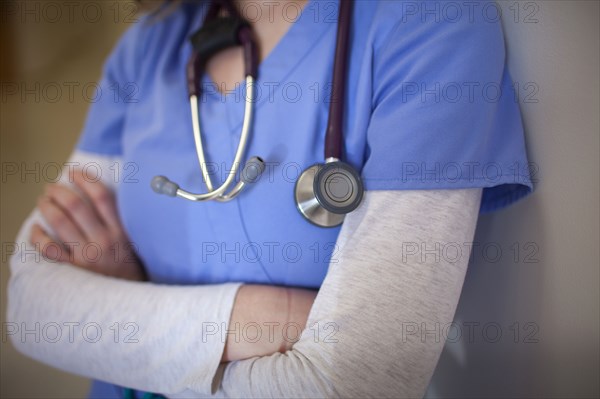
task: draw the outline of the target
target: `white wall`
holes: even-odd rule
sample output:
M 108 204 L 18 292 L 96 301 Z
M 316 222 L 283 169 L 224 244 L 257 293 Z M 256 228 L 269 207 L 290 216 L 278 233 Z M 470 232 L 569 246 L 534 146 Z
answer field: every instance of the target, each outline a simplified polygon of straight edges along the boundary
M 536 103 L 521 103 L 525 123 L 529 157 L 539 168 L 537 188 L 533 196 L 512 208 L 480 219 L 475 241 L 498 244 L 504 252 L 498 262 L 492 262 L 494 246 L 488 245 L 489 254 L 475 251 L 457 313 L 457 322 L 479 322 L 471 343 L 464 336 L 458 344 L 448 345 L 437 371 L 454 367 L 453 373 L 435 376 L 443 382 L 441 392 L 454 397 L 600 397 L 599 380 L 600 337 L 599 258 L 599 182 L 600 122 L 599 3 L 595 1 L 498 1 L 502 9 L 511 72 L 515 81 L 522 85 L 532 81 L 539 89 Z M 487 336 L 482 334 L 483 325 L 494 322 L 501 326 L 502 338 L 494 344 L 495 326 L 490 324 Z M 460 345 L 466 352 L 463 361 L 455 364 L 450 352 L 456 352 Z M 538 343 L 524 343 L 525 335 L 537 326 L 539 330 L 532 336 Z M 524 257 L 536 248 L 540 249 L 530 260 L 537 259 L 538 263 L 526 263 Z M 516 344 L 513 327 L 519 321 L 521 333 Z M 525 23 L 525 18 L 531 11 L 538 23 Z M 516 247 L 521 251 L 519 262 L 514 260 Z M 515 9 L 520 9 L 521 14 L 515 23 Z M 462 333 L 468 333 L 467 325 L 462 324 Z M 535 323 L 525 330 L 525 323 Z

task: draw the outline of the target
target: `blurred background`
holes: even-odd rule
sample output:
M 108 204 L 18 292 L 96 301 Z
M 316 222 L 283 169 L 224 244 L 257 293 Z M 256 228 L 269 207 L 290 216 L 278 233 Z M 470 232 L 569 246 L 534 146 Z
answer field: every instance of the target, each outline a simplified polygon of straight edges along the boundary
M 600 268 L 599 264 L 600 80 L 600 10 L 598 1 L 558 1 L 498 1 L 506 34 L 510 68 L 523 110 L 530 161 L 535 164 L 536 194 L 507 210 L 480 218 L 473 255 L 456 318 L 462 337 L 448 344 L 439 363 L 455 371 L 450 375 L 435 375 L 439 385 L 429 394 L 447 397 L 509 397 L 600 398 Z M 2 169 L 0 208 L 2 253 L 1 276 L 1 316 L 4 323 L 6 303 L 6 285 L 9 274 L 5 244 L 13 241 L 21 224 L 35 204 L 44 184 L 56 176 L 54 165 L 61 165 L 71 152 L 80 131 L 106 56 L 122 32 L 136 22 L 139 5 L 128 1 L 26 1 L 0 0 L 1 22 L 0 152 Z M 42 365 L 18 354 L 5 337 L 3 324 L 0 363 L 1 398 L 59 398 L 84 397 L 89 381 Z
M 56 177 L 56 169 L 48 165 L 62 164 L 68 157 L 83 125 L 87 111 L 94 95 L 93 85 L 98 81 L 104 60 L 122 33 L 135 22 L 135 13 L 139 7 L 135 2 L 121 1 L 1 1 L 0 43 L 2 52 L 2 80 L 0 109 L 2 182 L 0 198 L 1 243 L 14 241 L 18 229 L 33 207 L 45 184 Z M 4 336 L 1 343 L 0 376 L 1 398 L 78 398 L 86 395 L 89 384 L 87 380 L 55 370 L 20 355 Z M 9 274 L 7 256 L 3 247 L 1 270 L 1 315 L 4 323 L 6 307 L 6 286 Z M 8 175 L 13 165 L 20 171 L 17 175 Z M 21 177 L 20 170 L 32 170 L 30 174 Z

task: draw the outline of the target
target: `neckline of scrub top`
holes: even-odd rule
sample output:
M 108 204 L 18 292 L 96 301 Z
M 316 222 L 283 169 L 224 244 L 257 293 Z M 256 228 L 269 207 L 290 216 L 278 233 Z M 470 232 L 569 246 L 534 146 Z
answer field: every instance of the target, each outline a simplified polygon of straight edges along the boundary
M 338 11 L 337 2 L 332 12 L 327 14 L 321 10 L 318 0 L 308 0 L 297 19 L 260 64 L 258 68 L 258 78 L 254 85 L 259 87 L 255 92 L 255 96 L 261 95 L 255 101 L 255 109 L 259 108 L 269 99 L 270 95 L 281 89 L 283 84 L 305 58 L 312 48 L 316 46 L 330 28 L 337 27 L 337 19 Z M 231 131 L 239 134 L 243 121 L 244 113 L 245 83 L 240 83 L 232 91 L 225 93 L 210 91 L 205 97 L 222 102 L 227 108 Z M 207 73 L 203 73 L 202 80 L 204 87 L 217 86 Z M 263 82 L 278 84 L 274 89 L 262 85 Z M 272 89 L 273 93 L 265 92 Z

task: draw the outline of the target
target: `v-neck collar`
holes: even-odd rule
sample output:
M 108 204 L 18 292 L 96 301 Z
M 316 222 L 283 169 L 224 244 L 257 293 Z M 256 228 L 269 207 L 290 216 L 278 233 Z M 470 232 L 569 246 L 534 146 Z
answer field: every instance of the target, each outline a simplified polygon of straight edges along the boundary
M 277 85 L 273 90 L 277 91 L 294 71 L 311 50 L 316 45 L 329 29 L 335 28 L 337 24 L 324 21 L 324 15 L 320 8 L 318 0 L 309 0 L 298 18 L 259 65 L 255 93 L 256 99 L 255 110 L 269 100 L 269 94 L 264 91 L 270 88 L 262 83 L 276 83 Z M 241 83 L 233 91 L 223 94 L 217 92 L 207 93 L 205 98 L 220 101 L 226 106 L 229 117 L 229 124 L 233 132 L 239 133 L 244 117 L 245 84 Z M 204 86 L 214 84 L 206 72 L 201 79 Z M 331 15 L 327 15 L 327 20 L 337 21 L 338 8 L 336 6 Z

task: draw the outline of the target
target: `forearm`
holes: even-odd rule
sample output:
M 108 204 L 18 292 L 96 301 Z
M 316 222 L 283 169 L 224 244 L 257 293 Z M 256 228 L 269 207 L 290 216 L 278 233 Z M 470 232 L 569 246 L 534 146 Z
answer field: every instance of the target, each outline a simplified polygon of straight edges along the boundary
M 10 338 L 17 349 L 32 358 L 69 372 L 125 386 L 149 391 L 169 393 L 189 389 L 209 393 L 213 375 L 219 364 L 224 345 L 220 331 L 227 328 L 238 284 L 207 286 L 170 286 L 132 282 L 103 276 L 60 263 L 52 263 L 38 256 L 21 232 L 17 242 L 20 250 L 11 257 L 11 277 L 9 282 L 7 322 L 11 329 Z M 27 230 L 36 217 L 34 216 L 24 226 L 23 231 Z
M 143 348 L 144 357 L 153 359 L 159 369 L 185 363 L 189 356 L 195 356 L 197 373 L 208 376 L 213 375 L 220 360 L 229 361 L 270 354 L 289 349 L 303 328 L 315 295 L 313 291 L 265 286 L 247 286 L 242 289 L 233 304 L 238 285 L 182 287 L 169 287 L 152 284 L 128 284 L 121 280 L 106 278 L 84 271 L 69 264 L 45 259 L 29 241 L 33 228 L 43 227 L 49 234 L 53 234 L 52 226 L 46 223 L 38 210 L 25 223 L 17 239 L 17 251 L 11 259 L 9 318 L 13 341 L 21 351 L 41 361 L 72 372 L 128 386 L 163 392 L 182 390 L 181 382 L 168 377 L 158 380 L 152 375 L 142 378 L 112 365 L 116 360 L 121 365 L 135 363 L 137 359 L 124 358 L 132 347 Z M 73 166 L 80 168 L 91 162 L 100 169 L 104 178 L 111 176 L 110 169 L 119 160 L 94 154 L 75 152 L 70 161 Z M 72 335 L 77 328 L 78 336 L 65 342 L 41 342 L 26 331 L 40 327 L 54 328 L 55 323 Z M 131 344 L 98 351 L 104 345 L 100 342 L 90 348 L 80 330 L 87 326 L 102 332 L 105 341 L 112 336 L 116 344 Z M 148 336 L 175 337 L 184 333 L 184 337 L 160 346 L 153 345 L 151 341 L 138 342 L 140 333 Z M 163 364 L 159 364 L 163 353 L 177 354 L 177 350 L 193 343 L 201 345 L 197 349 L 163 359 Z M 73 176 L 64 173 L 62 183 L 70 187 Z M 173 303 L 171 296 L 179 299 L 170 309 L 162 303 Z M 114 183 L 105 178 L 104 184 L 114 189 Z M 89 366 L 99 362 L 102 366 L 95 369 Z M 205 387 L 211 382 L 207 379 L 204 383 Z
M 228 397 L 416 397 L 423 395 L 443 347 L 444 341 L 423 335 L 423 327 L 429 330 L 451 322 L 456 308 L 469 258 L 468 243 L 472 241 L 479 208 L 481 189 L 420 192 L 392 192 L 368 193 L 363 206 L 353 214 L 348 215 L 339 238 L 339 261 L 332 265 L 311 310 L 306 329 L 299 342 L 287 353 L 234 362 L 220 369 L 221 385 L 217 395 Z M 407 254 L 407 247 L 439 248 L 446 244 L 462 246 L 463 252 L 458 256 L 415 253 Z
M 273 286 L 245 285 L 239 289 L 231 316 L 227 338 L 222 360 L 226 362 L 260 356 L 266 356 L 278 352 L 284 352 L 290 349 L 299 338 L 301 332 L 305 326 L 309 312 L 317 292 L 308 290 Z
M 307 290 L 255 285 L 241 286 L 237 284 L 185 287 L 130 282 L 103 276 L 60 263 L 54 263 L 41 257 L 25 238 L 31 225 L 42 222 L 36 211 L 26 222 L 17 241 L 19 250 L 12 256 L 8 314 L 12 342 L 21 352 L 37 360 L 73 373 L 147 391 L 170 393 L 188 390 L 207 393 L 220 360 L 229 361 L 267 355 L 290 349 L 304 326 L 316 292 Z M 57 327 L 62 332 L 59 340 L 53 336 Z M 33 334 L 26 331 L 39 331 Z
M 15 347 L 28 356 L 58 368 L 89 377 L 143 390 L 159 392 L 176 392 L 193 387 L 201 392 L 209 392 L 213 374 L 220 363 L 225 343 L 225 335 L 239 284 L 231 284 L 208 286 L 170 286 L 147 283 L 134 283 L 89 272 L 69 264 L 52 261 L 41 256 L 40 249 L 30 243 L 32 227 L 36 224 L 42 226 L 52 235 L 52 230 L 37 209 L 25 222 L 15 242 L 14 253 L 10 260 L 11 274 L 8 289 L 7 330 Z M 83 167 L 90 162 L 101 169 L 105 184 L 114 188 L 115 181 L 110 181 L 111 169 L 119 159 L 76 151 L 68 162 L 75 167 Z M 70 184 L 70 176 L 65 171 L 62 184 Z

